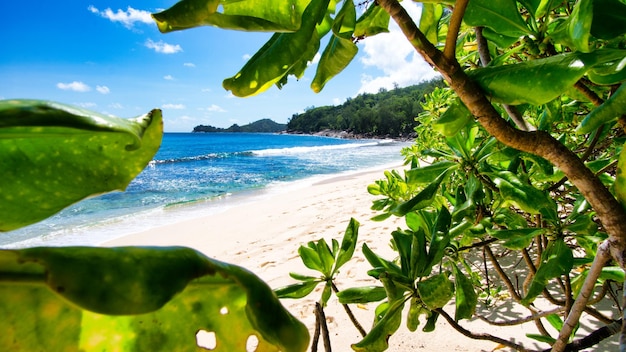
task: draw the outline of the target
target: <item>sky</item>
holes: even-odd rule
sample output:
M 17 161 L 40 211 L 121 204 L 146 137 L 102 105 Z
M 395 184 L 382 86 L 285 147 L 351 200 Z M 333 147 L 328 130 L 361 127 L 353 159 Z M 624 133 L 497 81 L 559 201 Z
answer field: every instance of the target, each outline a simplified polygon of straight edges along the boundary
M 165 132 L 189 132 L 199 124 L 226 128 L 236 123 L 242 125 L 266 118 L 285 124 L 293 115 L 315 106 L 338 105 L 362 93 L 376 93 L 382 88 L 405 87 L 433 78 L 436 74 L 419 56 L 393 23 L 391 32 L 367 38 L 358 44 L 359 52 L 349 67 L 328 83 L 320 93 L 314 93 L 310 87 L 316 68 L 316 59 L 311 63 L 302 79 L 289 76 L 289 83 L 280 89 L 274 86 L 260 95 L 246 98 L 236 98 L 222 87 L 222 81 L 235 75 L 245 63 L 270 37 L 272 33 L 256 33 L 224 30 L 211 27 L 201 27 L 164 34 L 160 33 L 149 15 L 175 5 L 176 0 L 151 0 L 102 1 L 92 0 L 39 1 L 26 0 L 22 1 L 1 1 L 0 11 L 3 15 L 3 29 L 0 33 L 0 99 L 43 99 L 74 105 L 104 114 L 126 118 L 142 115 L 155 108 L 163 110 Z M 420 5 L 406 0 L 404 5 L 415 20 L 420 18 Z M 326 45 L 324 40 L 319 51 Z

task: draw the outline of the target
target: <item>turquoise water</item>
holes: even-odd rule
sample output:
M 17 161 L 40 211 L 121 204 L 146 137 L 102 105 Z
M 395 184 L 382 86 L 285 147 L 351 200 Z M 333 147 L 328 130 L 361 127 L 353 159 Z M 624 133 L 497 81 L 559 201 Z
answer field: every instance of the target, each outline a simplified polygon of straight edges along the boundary
M 351 140 L 305 135 L 236 133 L 165 133 L 160 150 L 148 166 L 129 186 L 126 191 L 110 193 L 82 201 L 40 223 L 18 230 L 0 234 L 0 246 L 7 248 L 42 245 L 94 245 L 104 241 L 149 228 L 221 211 L 236 204 L 275 192 L 284 192 L 298 182 L 307 182 L 334 174 L 351 172 L 387 165 L 397 165 L 403 161 L 399 150 L 408 144 L 387 140 Z

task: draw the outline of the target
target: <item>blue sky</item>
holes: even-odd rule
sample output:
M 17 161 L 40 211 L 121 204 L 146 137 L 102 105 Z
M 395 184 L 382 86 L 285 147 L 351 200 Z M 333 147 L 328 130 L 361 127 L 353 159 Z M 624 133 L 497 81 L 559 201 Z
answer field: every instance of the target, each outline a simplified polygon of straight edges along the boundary
M 298 81 L 292 76 L 282 90 L 273 87 L 264 93 L 250 98 L 235 98 L 222 88 L 222 80 L 236 74 L 245 63 L 269 38 L 271 34 L 228 31 L 210 27 L 203 27 L 165 34 L 159 33 L 149 14 L 173 6 L 175 0 L 132 1 L 3 1 L 0 6 L 4 19 L 0 37 L 3 48 L 0 57 L 0 100 L 21 98 L 50 100 L 79 106 L 102 113 L 126 118 L 143 114 L 154 108 L 163 109 L 165 132 L 189 132 L 198 124 L 227 127 L 235 123 L 243 125 L 266 117 L 284 124 L 294 114 L 312 106 L 335 105 L 364 92 L 375 92 L 382 88 L 391 89 L 395 83 L 402 87 L 432 78 L 434 73 L 419 57 L 397 30 L 369 38 L 359 43 L 359 54 L 344 72 L 329 82 L 322 92 L 316 94 L 309 87 L 315 72 L 315 62 L 311 63 L 304 77 Z M 411 2 L 402 2 L 419 19 L 419 6 Z

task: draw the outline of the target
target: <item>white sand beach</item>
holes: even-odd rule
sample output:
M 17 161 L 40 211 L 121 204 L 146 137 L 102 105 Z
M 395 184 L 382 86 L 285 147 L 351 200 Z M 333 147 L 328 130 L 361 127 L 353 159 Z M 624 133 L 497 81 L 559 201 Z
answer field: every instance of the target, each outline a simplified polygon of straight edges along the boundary
M 384 177 L 382 169 L 328 179 L 306 187 L 297 188 L 233 207 L 224 212 L 153 229 L 104 243 L 104 246 L 142 245 L 161 246 L 179 245 L 194 248 L 210 257 L 245 267 L 257 274 L 274 289 L 295 282 L 288 276 L 289 272 L 316 275 L 302 264 L 297 252 L 300 245 L 323 238 L 329 242 L 333 237 L 340 241 L 351 217 L 360 222 L 359 243 L 353 259 L 343 267 L 336 282 L 339 289 L 378 284 L 365 273 L 370 267 L 360 251 L 363 241 L 377 253 L 389 259 L 395 257 L 389 246 L 390 232 L 399 227 L 406 227 L 401 219 L 391 218 L 383 222 L 375 222 L 369 219 L 376 214 L 370 209 L 371 203 L 375 198 L 367 193 L 366 186 Z M 469 339 L 451 328 L 441 317 L 434 332 L 424 333 L 421 326 L 412 334 L 403 324 L 397 333 L 390 338 L 390 351 L 422 350 L 427 351 L 509 351 L 494 342 Z M 351 351 L 350 344 L 360 341 L 360 335 L 351 323 L 342 307 L 333 296 L 325 309 L 333 351 Z M 460 322 L 464 327 L 474 333 L 486 333 L 523 343 L 527 348 L 536 349 L 540 348 L 525 336 L 526 333 L 538 333 L 533 323 L 512 327 L 495 327 L 476 320 Z M 315 324 L 314 307 L 322 292 L 314 292 L 303 300 L 283 300 L 284 305 L 313 332 Z M 366 330 L 370 328 L 373 318 L 375 305 L 352 307 L 353 312 Z M 505 314 L 509 316 L 518 315 L 516 311 L 504 310 L 500 312 L 480 312 L 485 315 Z M 454 307 L 449 307 L 445 310 L 454 317 Z M 617 341 L 618 337 L 614 335 L 611 341 Z M 321 340 L 319 350 L 323 350 Z M 520 317 L 528 313 L 521 312 Z

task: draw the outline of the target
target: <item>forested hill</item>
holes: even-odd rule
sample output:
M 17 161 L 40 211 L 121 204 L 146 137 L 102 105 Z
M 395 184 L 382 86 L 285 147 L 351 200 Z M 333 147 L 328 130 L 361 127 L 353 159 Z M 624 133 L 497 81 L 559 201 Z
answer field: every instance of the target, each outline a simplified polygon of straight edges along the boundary
M 205 125 L 201 125 L 194 127 L 193 132 L 251 132 L 272 133 L 285 131 L 287 129 L 287 125 L 274 122 L 273 120 L 267 119 L 263 119 L 251 123 L 246 125 L 241 126 L 234 124 L 226 129 L 210 126 Z
M 311 108 L 300 114 L 293 114 L 287 125 L 288 132 L 314 133 L 326 130 L 348 131 L 353 134 L 371 136 L 408 137 L 413 133 L 416 125 L 415 119 L 419 113 L 423 111 L 420 103 L 424 102 L 424 95 L 433 91 L 435 87 L 443 87 L 444 83 L 440 78 L 408 87 L 389 90 L 383 90 L 375 94 L 363 94 L 353 98 L 349 98 L 344 104 L 337 106 L 327 106 Z

